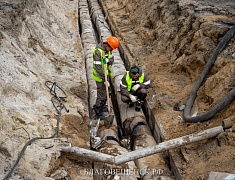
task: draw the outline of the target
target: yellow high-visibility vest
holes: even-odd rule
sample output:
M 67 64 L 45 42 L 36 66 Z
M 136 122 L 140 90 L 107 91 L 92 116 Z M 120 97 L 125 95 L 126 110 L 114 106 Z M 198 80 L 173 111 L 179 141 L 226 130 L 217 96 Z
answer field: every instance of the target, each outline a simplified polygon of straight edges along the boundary
M 95 81 L 99 82 L 103 82 L 102 78 L 100 77 L 99 76 L 97 72 L 94 68 L 94 54 L 96 50 L 99 50 L 101 57 L 101 65 L 104 72 L 104 63 L 103 59 L 105 58 L 104 51 L 102 49 L 98 48 L 94 49 L 92 52 L 93 62 L 92 77 Z M 108 65 L 107 68 L 106 74 L 110 76 L 111 78 L 113 75 L 113 74 L 111 70 L 111 65 Z M 108 58 L 112 57 L 111 56 L 111 54 L 109 50 L 108 52 Z
M 127 71 L 126 73 L 126 77 L 127 89 L 129 93 L 131 91 L 132 83 L 132 79 L 129 74 L 129 71 Z M 144 73 L 141 73 L 143 74 L 139 77 L 138 82 L 139 80 L 139 84 L 143 84 L 144 80 Z

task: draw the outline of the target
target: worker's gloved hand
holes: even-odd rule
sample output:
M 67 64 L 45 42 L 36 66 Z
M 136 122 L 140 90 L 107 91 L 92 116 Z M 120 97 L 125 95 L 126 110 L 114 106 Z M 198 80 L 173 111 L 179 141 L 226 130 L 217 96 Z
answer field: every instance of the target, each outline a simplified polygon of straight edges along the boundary
M 131 100 L 133 103 L 136 102 L 137 102 L 137 98 L 135 96 L 131 95 L 129 96 Z
M 108 81 L 107 82 L 107 86 L 110 87 L 110 85 Z M 106 82 L 104 80 L 104 84 L 106 87 Z
M 109 59 L 107 58 L 103 58 L 102 60 L 104 64 L 107 64 L 109 61 Z
M 132 89 L 133 91 L 137 91 L 140 87 L 140 84 L 137 84 L 133 86 Z

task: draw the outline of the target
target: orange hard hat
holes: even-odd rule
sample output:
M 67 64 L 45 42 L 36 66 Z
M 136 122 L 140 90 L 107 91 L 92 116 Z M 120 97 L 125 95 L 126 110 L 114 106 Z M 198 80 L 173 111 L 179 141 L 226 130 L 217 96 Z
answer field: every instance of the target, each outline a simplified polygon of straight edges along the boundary
M 115 37 L 111 36 L 106 39 L 108 44 L 112 47 L 113 50 L 117 49 L 119 45 L 119 40 Z

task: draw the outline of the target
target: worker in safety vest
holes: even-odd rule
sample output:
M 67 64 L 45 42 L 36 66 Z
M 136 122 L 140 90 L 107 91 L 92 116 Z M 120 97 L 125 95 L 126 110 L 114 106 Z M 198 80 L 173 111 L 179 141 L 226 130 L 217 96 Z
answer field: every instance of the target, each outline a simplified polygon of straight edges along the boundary
M 150 81 L 149 77 L 137 66 L 135 65 L 131 67 L 130 71 L 127 71 L 125 75 L 123 77 L 120 82 L 121 98 L 122 101 L 129 104 L 129 108 L 133 107 L 135 102 L 136 104 L 135 110 L 139 112 L 147 95 L 147 90 L 150 86 Z
M 114 60 L 114 56 L 112 55 L 112 51 L 117 49 L 119 45 L 119 40 L 115 37 L 112 36 L 107 38 L 105 42 L 102 43 L 102 42 L 98 44 L 96 48 L 92 51 L 93 61 L 92 78 L 96 81 L 97 89 L 97 97 L 95 105 L 93 107 L 95 111 L 97 118 L 103 119 L 105 118 L 103 112 L 108 110 L 107 109 L 106 104 L 107 99 L 105 82 L 104 65 L 107 64 L 107 72 L 106 70 L 107 77 L 112 77 L 113 75 L 111 69 L 111 65 L 113 64 Z

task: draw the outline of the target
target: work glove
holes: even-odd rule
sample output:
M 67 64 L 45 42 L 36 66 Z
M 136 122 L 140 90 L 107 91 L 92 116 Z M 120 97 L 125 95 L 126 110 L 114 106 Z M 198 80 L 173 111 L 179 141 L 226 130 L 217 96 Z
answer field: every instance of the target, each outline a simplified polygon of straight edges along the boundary
M 107 64 L 109 61 L 109 59 L 107 58 L 103 58 L 102 60 L 104 64 Z
M 136 102 L 137 102 L 137 100 L 136 96 L 132 95 L 129 96 L 131 100 L 133 103 Z
M 140 84 L 137 84 L 133 86 L 132 89 L 133 91 L 137 91 L 140 87 Z

